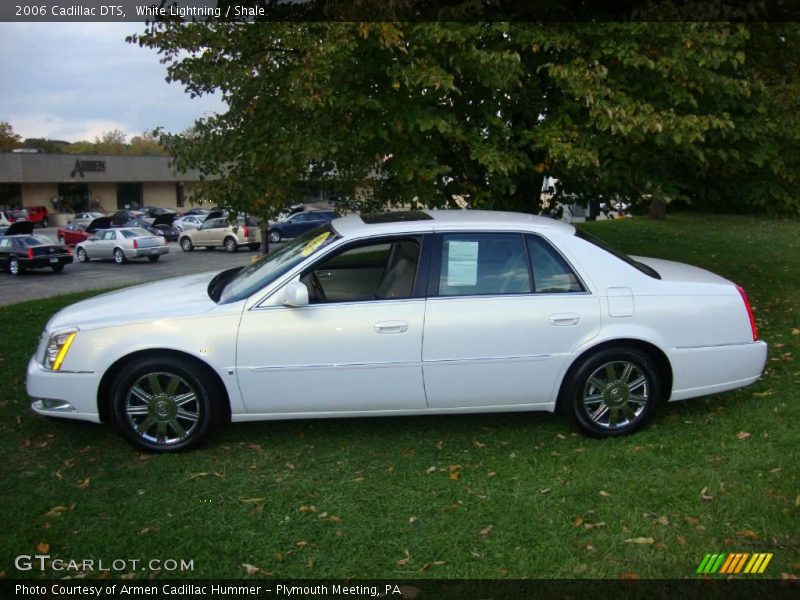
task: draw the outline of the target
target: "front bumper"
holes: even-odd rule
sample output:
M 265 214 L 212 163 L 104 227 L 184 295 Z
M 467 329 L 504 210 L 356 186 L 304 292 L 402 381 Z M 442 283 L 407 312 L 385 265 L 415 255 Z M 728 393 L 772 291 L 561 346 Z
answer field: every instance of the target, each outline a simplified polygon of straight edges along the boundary
M 31 398 L 33 411 L 42 415 L 88 421 L 99 423 L 100 419 L 97 403 L 97 391 L 99 383 L 99 375 L 85 372 L 47 371 L 32 357 L 28 364 L 26 383 L 26 392 Z

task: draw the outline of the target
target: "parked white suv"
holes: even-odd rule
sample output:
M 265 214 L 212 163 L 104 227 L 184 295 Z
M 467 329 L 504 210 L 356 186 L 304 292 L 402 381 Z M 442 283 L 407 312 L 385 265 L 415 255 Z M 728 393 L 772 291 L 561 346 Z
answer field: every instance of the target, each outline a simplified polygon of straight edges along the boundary
M 179 238 L 179 243 L 183 251 L 190 251 L 199 246 L 209 249 L 222 246 L 227 252 L 235 252 L 242 246 L 247 246 L 252 250 L 257 250 L 261 244 L 261 233 L 258 227 L 242 223 L 230 224 L 226 218 L 214 218 L 206 221 L 197 229 L 182 232 Z

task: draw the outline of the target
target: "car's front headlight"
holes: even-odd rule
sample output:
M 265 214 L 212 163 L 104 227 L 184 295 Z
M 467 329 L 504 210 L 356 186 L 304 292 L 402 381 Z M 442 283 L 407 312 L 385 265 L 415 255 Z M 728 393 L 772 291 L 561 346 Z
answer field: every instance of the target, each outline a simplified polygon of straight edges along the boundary
M 67 354 L 77 335 L 77 331 L 72 331 L 63 331 L 52 335 L 49 340 L 43 358 L 43 365 L 47 370 L 59 371 Z

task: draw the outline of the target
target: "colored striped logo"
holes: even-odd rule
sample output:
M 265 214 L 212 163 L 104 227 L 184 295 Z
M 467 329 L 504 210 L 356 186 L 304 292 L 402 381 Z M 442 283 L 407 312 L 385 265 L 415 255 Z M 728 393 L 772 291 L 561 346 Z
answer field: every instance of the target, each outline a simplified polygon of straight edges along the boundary
M 701 574 L 759 574 L 764 572 L 767 566 L 773 557 L 772 553 L 718 553 L 714 554 L 706 554 L 695 572 Z

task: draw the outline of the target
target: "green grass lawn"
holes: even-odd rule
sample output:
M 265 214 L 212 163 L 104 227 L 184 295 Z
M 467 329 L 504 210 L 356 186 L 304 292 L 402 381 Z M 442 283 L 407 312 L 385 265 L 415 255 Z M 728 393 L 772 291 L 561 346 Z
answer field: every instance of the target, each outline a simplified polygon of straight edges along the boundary
M 284 578 L 352 577 L 543 578 L 691 577 L 706 552 L 774 552 L 765 576 L 800 575 L 800 362 L 800 223 L 756 218 L 672 215 L 664 223 L 638 219 L 590 224 L 585 229 L 631 253 L 673 259 L 703 266 L 746 286 L 755 308 L 761 336 L 771 344 L 767 371 L 760 383 L 743 390 L 665 406 L 648 429 L 625 439 L 598 441 L 576 435 L 562 416 L 527 414 L 279 422 L 230 425 L 199 451 L 173 456 L 140 455 L 106 427 L 41 419 L 30 412 L 24 390 L 25 366 L 45 322 L 54 311 L 89 294 L 59 297 L 0 308 L 4 331 L 0 348 L 2 481 L 0 505 L 7 524 L 0 540 L 0 569 L 6 577 L 42 576 L 38 571 L 20 572 L 13 565 L 15 555 L 45 552 L 60 559 L 193 559 L 195 570 L 173 576 L 230 577 L 271 574 Z

